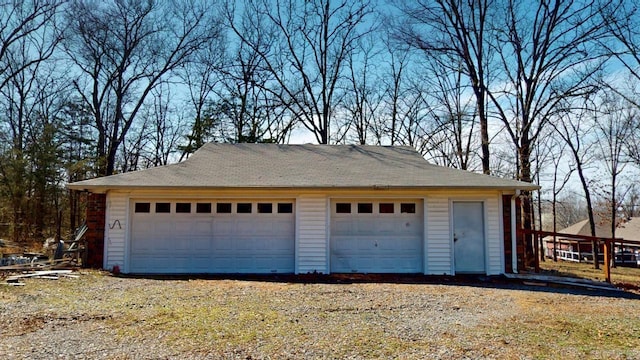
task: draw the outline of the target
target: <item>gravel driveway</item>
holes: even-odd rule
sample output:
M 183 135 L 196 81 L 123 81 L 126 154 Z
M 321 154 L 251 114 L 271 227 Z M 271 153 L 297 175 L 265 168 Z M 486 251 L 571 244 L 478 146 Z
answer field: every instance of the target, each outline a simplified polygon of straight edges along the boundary
M 46 280 L 30 278 L 23 287 L 0 286 L 0 359 L 160 359 L 171 358 L 204 359 L 231 358 L 235 359 L 384 358 L 420 359 L 426 358 L 449 359 L 609 358 L 614 359 L 640 358 L 640 300 L 632 298 L 608 297 L 595 293 L 491 283 L 457 284 L 347 283 L 295 283 L 220 279 L 216 280 L 198 279 L 193 280 L 120 278 L 97 272 L 88 272 L 75 279 Z

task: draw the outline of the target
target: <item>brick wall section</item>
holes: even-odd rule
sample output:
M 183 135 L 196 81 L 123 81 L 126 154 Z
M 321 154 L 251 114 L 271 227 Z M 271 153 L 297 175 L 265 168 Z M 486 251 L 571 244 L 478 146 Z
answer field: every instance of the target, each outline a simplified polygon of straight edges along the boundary
M 86 233 L 87 249 L 85 267 L 96 268 L 102 268 L 103 262 L 105 224 L 106 206 L 106 194 L 89 194 L 87 199 L 86 220 L 88 229 Z
M 513 273 L 512 249 L 511 220 L 511 203 L 512 195 L 502 195 L 502 201 L 504 236 L 504 249 L 505 271 L 507 273 Z
M 521 232 L 517 232 L 516 241 L 517 264 L 517 268 L 521 271 L 525 269 L 525 238 Z M 520 197 L 516 197 L 516 229 L 522 229 L 522 202 Z

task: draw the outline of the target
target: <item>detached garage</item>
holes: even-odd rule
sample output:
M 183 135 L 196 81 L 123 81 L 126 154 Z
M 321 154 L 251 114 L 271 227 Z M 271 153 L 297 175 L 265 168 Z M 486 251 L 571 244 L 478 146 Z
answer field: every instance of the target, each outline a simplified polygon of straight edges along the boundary
M 520 191 L 538 188 L 531 184 L 436 166 L 428 163 L 413 148 L 404 147 L 250 144 L 207 144 L 188 159 L 177 164 L 72 183 L 68 188 L 91 192 L 87 216 L 91 233 L 89 249 L 98 266 L 108 269 L 118 266 L 121 272 L 140 274 L 179 274 L 384 273 L 456 274 L 463 273 L 499 274 L 516 270 L 517 260 L 515 202 Z

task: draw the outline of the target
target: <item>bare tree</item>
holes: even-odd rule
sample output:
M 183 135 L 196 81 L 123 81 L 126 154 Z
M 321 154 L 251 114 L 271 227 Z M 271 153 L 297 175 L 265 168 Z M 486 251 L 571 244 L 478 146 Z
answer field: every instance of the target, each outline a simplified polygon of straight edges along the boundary
M 194 55 L 192 61 L 177 69 L 177 75 L 186 87 L 189 95 L 188 109 L 183 116 L 192 118 L 191 129 L 186 136 L 186 144 L 180 145 L 181 154 L 180 160 L 184 159 L 208 142 L 213 140 L 210 134 L 212 132 L 211 127 L 217 122 L 206 116 L 207 108 L 216 97 L 216 87 L 221 82 L 222 69 L 225 63 L 234 61 L 227 57 L 228 45 L 228 39 L 225 32 L 221 29 L 219 37 L 211 39 L 208 43 L 204 44 L 202 49 Z
M 387 25 L 383 32 L 371 34 L 372 43 L 367 51 L 352 55 L 353 63 L 357 65 L 358 60 L 366 53 L 370 54 L 366 63 L 367 71 L 360 65 L 360 72 L 354 72 L 349 81 L 360 83 L 357 97 L 361 106 L 352 107 L 365 113 L 360 115 L 362 119 L 358 132 L 372 138 L 371 143 L 382 144 L 414 146 L 417 150 L 424 154 L 428 146 L 425 140 L 428 130 L 424 122 L 427 118 L 425 111 L 429 109 L 425 99 L 428 95 L 424 78 L 420 70 L 414 66 L 412 49 L 405 44 L 394 40 L 392 32 L 393 26 Z M 356 96 L 351 94 L 352 90 L 346 89 L 345 106 Z M 367 87 L 362 86 L 366 81 Z M 382 43 L 378 40 L 382 36 Z
M 625 71 L 622 75 L 620 71 L 615 71 L 602 81 L 602 85 L 617 94 L 635 107 L 640 109 L 640 96 L 638 85 L 640 81 L 640 17 L 640 10 L 636 4 L 630 1 L 613 2 L 600 13 L 609 33 L 616 41 L 602 41 L 601 46 L 606 49 L 612 57 L 615 69 L 622 67 Z M 640 142 L 637 136 L 630 136 L 624 139 L 627 149 L 626 154 L 636 165 L 640 164 Z M 632 126 L 637 132 L 640 127 L 640 121 L 636 118 Z
M 66 177 L 65 181 L 69 183 L 84 180 L 94 176 L 93 169 L 95 169 L 94 162 L 95 153 L 93 147 L 93 138 L 95 138 L 95 129 L 92 125 L 93 123 L 90 111 L 81 100 L 73 97 L 69 95 L 68 99 L 66 96 L 61 106 L 61 110 L 58 115 L 62 121 L 62 125 L 60 129 L 61 155 L 59 159 L 64 167 Z M 83 214 L 82 208 L 83 204 L 82 200 L 85 194 L 76 191 L 68 190 L 68 223 L 70 229 L 76 229 L 82 218 Z
M 605 36 L 598 14 L 598 9 L 596 2 L 558 1 L 542 1 L 535 5 L 510 1 L 504 15 L 505 23 L 498 35 L 495 49 L 500 56 L 502 64 L 505 84 L 504 89 L 494 89 L 489 94 L 502 121 L 518 152 L 519 179 L 530 182 L 532 177 L 530 159 L 533 146 L 548 122 L 555 115 L 565 110 L 563 107 L 567 99 L 581 97 L 591 94 L 598 88 L 593 76 L 601 67 L 606 57 L 606 53 L 598 50 L 598 39 Z
M 607 35 L 599 14 L 602 7 L 597 1 L 575 1 L 571 0 L 557 1 L 545 0 L 534 3 L 509 0 L 502 17 L 504 22 L 498 23 L 494 50 L 499 54 L 502 66 L 500 79 L 504 86 L 492 88 L 488 95 L 498 116 L 502 121 L 517 153 L 518 180 L 529 182 L 533 180 L 531 157 L 537 141 L 550 120 L 563 111 L 568 99 L 588 96 L 598 89 L 594 76 L 601 69 L 608 55 L 600 48 L 599 41 Z M 529 228 L 532 221 L 529 196 L 525 196 L 523 203 L 523 227 Z M 527 240 L 525 256 L 532 260 L 532 243 Z
M 56 18 L 64 1 L 10 0 L 0 4 L 0 89 L 4 88 L 14 77 L 31 67 L 50 58 L 53 54 L 60 40 L 60 32 L 56 22 Z
M 561 167 L 566 161 L 564 154 L 567 147 L 567 143 L 552 136 L 551 135 L 550 141 L 545 143 L 548 147 L 544 150 L 550 154 L 551 165 L 553 169 L 551 194 L 552 220 L 552 230 L 554 233 L 558 232 L 558 210 L 559 196 L 567 185 L 575 169 L 574 167 L 570 166 L 566 169 L 561 169 Z M 557 262 L 557 255 L 556 251 L 557 247 L 557 238 L 554 234 L 553 239 L 553 260 Z M 565 227 L 570 224 L 564 223 Z
M 193 0 L 184 2 L 156 1 L 114 0 L 105 3 L 87 0 L 75 0 L 69 6 L 67 15 L 69 32 L 65 44 L 67 55 L 81 75 L 73 82 L 78 93 L 92 111 L 98 133 L 97 150 L 100 175 L 110 175 L 114 172 L 117 152 L 151 91 L 178 67 L 192 60 L 193 55 L 203 48 L 205 44 L 219 36 L 214 6 L 208 2 Z
M 282 105 L 272 88 L 267 89 L 264 85 L 270 83 L 273 79 L 271 72 L 265 69 L 265 61 L 263 57 L 245 42 L 239 41 L 236 48 L 230 54 L 228 62 L 221 70 L 220 86 L 216 89 L 217 99 L 211 102 L 208 109 L 210 116 L 214 118 L 218 141 L 239 143 L 250 142 L 284 142 L 295 124 L 295 119 L 286 115 L 286 107 Z M 241 23 L 242 29 L 246 29 L 245 36 L 250 36 L 256 44 L 267 44 L 262 32 L 249 33 L 254 30 L 250 26 L 252 18 L 244 16 Z
M 172 155 L 180 150 L 178 144 L 186 130 L 181 112 L 174 108 L 171 99 L 175 97 L 172 92 L 172 87 L 167 83 L 152 89 L 150 100 L 143 108 L 140 114 L 140 121 L 131 130 L 131 135 L 123 142 L 121 150 L 122 154 L 122 160 L 123 172 L 152 167 L 166 165 L 176 160 Z
M 384 41 L 385 57 L 383 61 L 385 71 L 383 73 L 381 81 L 384 85 L 385 92 L 384 97 L 384 108 L 382 109 L 383 115 L 380 120 L 374 124 L 374 131 L 376 138 L 381 140 L 386 135 L 389 139 L 390 145 L 396 145 L 399 135 L 400 119 L 405 99 L 414 98 L 412 94 L 419 90 L 414 86 L 416 84 L 409 81 L 410 74 L 408 71 L 411 65 L 411 49 L 405 45 L 394 40 L 392 32 L 395 25 L 387 25 Z
M 267 46 L 257 43 L 247 36 L 232 22 L 233 31 L 264 60 L 264 65 L 273 77 L 273 83 L 265 84 L 267 90 L 273 93 L 300 123 L 315 135 L 317 141 L 322 144 L 329 143 L 332 116 L 338 101 L 338 83 L 343 77 L 349 53 L 355 51 L 356 41 L 369 31 L 365 21 L 372 12 L 369 0 L 316 0 L 306 1 L 286 0 L 273 2 L 265 0 L 246 0 L 243 8 L 254 16 L 253 26 L 266 29 L 274 40 Z
M 339 143 L 351 140 L 348 135 L 355 133 L 352 137 L 355 142 L 362 145 L 370 143 L 369 135 L 377 139 L 379 145 L 382 139 L 376 135 L 375 126 L 379 116 L 382 105 L 384 90 L 378 86 L 380 74 L 375 67 L 380 59 L 381 49 L 377 44 L 377 37 L 365 37 L 358 42 L 358 51 L 347 54 L 347 74 L 345 82 L 345 95 L 343 100 L 342 109 L 345 113 L 343 117 L 342 131 L 337 131 L 335 143 Z
M 562 229 L 588 218 L 586 201 L 582 195 L 574 192 L 571 188 L 566 188 L 563 195 L 558 197 L 557 202 L 557 207 L 560 211 L 557 212 L 557 226 Z
M 540 140 L 535 148 L 533 156 L 533 165 L 535 166 L 534 175 L 535 173 L 534 180 L 536 184 L 541 185 L 541 179 L 543 170 L 549 163 L 551 155 L 548 151 L 544 151 L 542 148 L 547 146 L 553 140 L 548 136 L 541 136 Z M 532 213 L 537 214 L 537 219 L 538 221 L 537 226 L 534 222 L 534 227 L 538 230 L 543 230 L 543 218 L 542 214 L 543 210 L 542 201 L 542 190 L 540 189 L 535 192 L 535 204 L 532 204 Z M 540 261 L 545 261 L 544 244 L 542 236 L 534 236 L 534 243 L 538 252 L 538 257 Z
M 0 136 L 3 146 L 0 150 L 0 202 L 8 201 L 12 214 L 11 219 L 14 241 L 19 242 L 35 238 L 40 239 L 44 236 L 47 229 L 60 229 L 62 219 L 57 215 L 62 203 L 61 187 L 62 161 L 58 158 L 61 144 L 58 129 L 62 126 L 58 117 L 66 84 L 52 72 L 53 66 L 49 67 L 43 62 L 39 62 L 17 74 L 0 91 L 0 108 L 6 116 L 7 123 L 2 125 L 3 130 Z
M 632 81 L 640 81 L 640 74 L 639 70 L 640 62 L 640 10 L 634 2 L 630 1 L 610 1 L 607 6 L 602 8 L 600 12 L 603 23 L 606 27 L 608 34 L 613 37 L 616 41 L 600 41 L 601 48 L 607 49 L 608 53 L 617 64 L 622 66 L 627 72 Z M 609 88 L 637 107 L 640 107 L 640 102 L 636 88 L 629 92 L 619 88 L 619 84 L 615 82 L 603 81 L 602 85 Z
M 480 144 L 476 130 L 478 124 L 476 103 L 470 93 L 470 89 L 461 71 L 452 71 L 450 62 L 444 65 L 441 56 L 432 59 L 425 64 L 424 81 L 429 85 L 430 93 L 431 110 L 429 114 L 429 129 L 426 141 L 430 144 L 427 156 L 437 164 L 467 170 L 473 170 L 473 161 L 480 149 Z M 450 59 L 452 63 L 458 59 Z
M 566 144 L 570 152 L 570 156 L 573 162 L 570 166 L 576 169 L 586 202 L 587 214 L 591 231 L 591 236 L 596 237 L 596 224 L 594 214 L 594 208 L 591 194 L 590 183 L 587 178 L 587 171 L 594 158 L 593 148 L 596 144 L 586 135 L 593 131 L 593 124 L 589 118 L 589 110 L 584 109 L 579 112 L 565 114 L 559 121 L 551 123 L 557 133 Z M 593 263 L 595 268 L 599 269 L 598 256 L 598 242 L 593 241 L 592 246 Z
M 459 62 L 448 61 L 454 71 L 461 71 L 468 77 L 475 96 L 480 127 L 481 146 L 484 172 L 489 173 L 488 123 L 490 115 L 500 119 L 516 153 L 517 179 L 529 182 L 533 181 L 532 156 L 538 138 L 550 120 L 562 112 L 567 99 L 586 96 L 598 89 L 593 75 L 601 69 L 608 55 L 598 44 L 608 36 L 599 12 L 607 6 L 599 1 L 545 0 L 536 2 L 461 0 L 419 1 L 403 7 L 410 20 L 402 32 L 404 38 L 431 57 L 446 56 Z M 525 193 L 523 204 L 523 227 L 532 228 L 531 197 Z M 525 251 L 527 262 L 533 260 L 533 243 L 527 240 Z
M 640 206 L 640 192 L 638 191 L 638 187 L 636 182 L 632 182 L 628 190 L 627 195 L 622 204 L 622 210 L 626 219 L 630 219 L 637 216 L 638 212 L 638 206 Z
M 401 7 L 409 20 L 399 31 L 404 39 L 410 44 L 425 51 L 428 57 L 442 56 L 446 59 L 451 60 L 452 71 L 460 71 L 468 78 L 475 96 L 478 119 L 480 123 L 482 169 L 485 174 L 490 174 L 489 129 L 488 131 L 487 93 L 489 78 L 488 74 L 492 36 L 491 35 L 492 11 L 495 11 L 495 5 L 501 5 L 493 0 L 441 0 L 431 1 L 419 0 L 412 2 L 407 2 Z
M 416 84 L 419 80 L 409 82 L 406 89 L 402 91 L 402 97 L 394 100 L 398 102 L 393 104 L 394 114 L 397 127 L 395 145 L 401 145 L 413 147 L 424 156 L 428 153 L 431 145 L 427 140 L 430 135 L 430 125 L 429 121 L 432 117 L 431 110 L 425 92 L 421 91 L 422 87 Z
M 595 127 L 599 152 L 609 177 L 608 196 L 608 223 L 610 221 L 611 237 L 615 238 L 617 225 L 619 224 L 618 209 L 622 204 L 621 199 L 625 197 L 619 193 L 619 183 L 620 177 L 629 161 L 626 151 L 626 145 L 627 139 L 634 136 L 634 128 L 638 118 L 637 108 L 631 106 L 622 98 L 614 93 L 605 93 L 602 100 L 603 104 L 595 114 Z
M 57 19 L 63 1 L 33 1 L 6 1 L 0 4 L 0 144 L 0 207 L 8 203 L 14 241 L 22 241 L 33 235 L 30 227 L 35 224 L 35 232 L 39 237 L 43 233 L 46 214 L 42 213 L 36 214 L 34 209 L 43 210 L 47 201 L 49 181 L 57 181 L 54 176 L 58 162 L 55 156 L 56 138 L 54 112 L 54 105 L 59 98 L 55 96 L 60 84 L 52 72 L 53 66 L 46 65 L 51 59 L 61 39 Z

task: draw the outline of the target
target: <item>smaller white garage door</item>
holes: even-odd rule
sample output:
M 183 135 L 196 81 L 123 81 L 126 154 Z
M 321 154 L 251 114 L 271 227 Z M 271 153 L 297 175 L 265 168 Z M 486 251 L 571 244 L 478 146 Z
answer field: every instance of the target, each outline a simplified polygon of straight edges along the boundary
M 294 272 L 295 248 L 294 204 L 292 200 L 226 201 L 179 201 L 134 201 L 133 208 L 130 254 L 130 271 L 134 273 L 290 273 Z
M 423 206 L 422 200 L 333 200 L 331 204 L 331 272 L 340 273 L 423 273 Z

